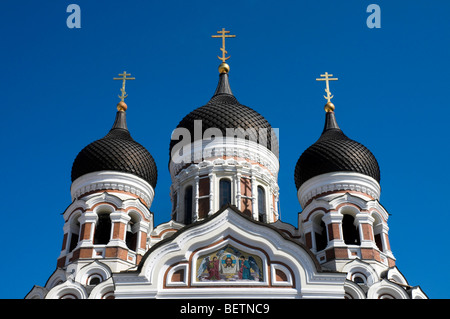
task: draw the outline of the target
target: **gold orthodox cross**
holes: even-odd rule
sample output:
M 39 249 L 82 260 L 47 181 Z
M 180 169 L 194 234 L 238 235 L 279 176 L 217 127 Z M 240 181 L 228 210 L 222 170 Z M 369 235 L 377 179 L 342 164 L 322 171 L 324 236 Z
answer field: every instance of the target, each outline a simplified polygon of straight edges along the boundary
M 127 74 L 125 70 L 122 74 L 117 74 L 122 77 L 118 78 L 113 78 L 113 80 L 121 80 L 123 81 L 121 90 L 122 94 L 122 95 L 117 96 L 122 100 L 120 101 L 124 102 L 124 99 L 128 96 L 125 91 L 125 88 L 126 80 L 135 80 L 135 78 L 133 77 L 126 77 L 131 75 L 132 74 Z
M 325 74 L 323 74 L 319 75 L 323 78 L 316 78 L 317 81 L 326 81 L 326 87 L 325 91 L 327 94 L 328 95 L 323 97 L 328 100 L 329 103 L 333 97 L 333 95 L 331 95 L 331 93 L 329 89 L 329 81 L 334 80 L 338 80 L 338 78 L 329 78 L 333 76 L 332 74 L 328 74 L 326 71 Z
M 217 57 L 223 62 L 224 62 L 231 57 L 226 57 L 227 50 L 226 52 L 225 47 L 225 38 L 229 38 L 236 37 L 236 35 L 229 35 L 227 34 L 231 32 L 230 31 L 226 31 L 224 27 L 221 31 L 218 31 L 216 32 L 222 35 L 213 35 L 210 37 L 215 38 L 222 38 L 222 48 L 219 49 L 222 51 L 222 57 Z

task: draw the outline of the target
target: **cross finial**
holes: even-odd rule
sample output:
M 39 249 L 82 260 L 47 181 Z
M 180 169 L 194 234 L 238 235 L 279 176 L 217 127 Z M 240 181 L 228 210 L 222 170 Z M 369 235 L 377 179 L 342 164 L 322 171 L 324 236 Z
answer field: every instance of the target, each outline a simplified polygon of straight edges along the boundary
M 327 94 L 328 95 L 323 97 L 329 102 L 327 103 L 331 103 L 331 99 L 333 98 L 333 94 L 332 96 L 331 93 L 329 89 L 329 81 L 334 80 L 338 80 L 338 78 L 329 78 L 333 76 L 333 74 L 328 74 L 328 72 L 324 72 L 326 73 L 324 74 L 319 75 L 323 78 L 316 78 L 317 81 L 326 81 L 326 87 L 325 91 Z
M 126 77 L 131 75 L 132 74 L 127 74 L 125 70 L 122 74 L 117 74 L 122 77 L 118 78 L 113 78 L 113 80 L 121 80 L 123 81 L 121 90 L 122 94 L 118 96 L 121 100 L 121 102 L 124 102 L 124 99 L 128 96 L 125 91 L 125 88 L 126 80 L 135 80 L 135 78 L 133 77 Z
M 236 37 L 236 35 L 229 35 L 230 31 L 226 31 L 224 27 L 221 31 L 218 31 L 216 32 L 222 35 L 213 35 L 210 37 L 215 38 L 222 38 L 222 48 L 219 49 L 222 51 L 222 57 L 218 56 L 219 59 L 224 63 L 225 63 L 225 61 L 231 57 L 226 57 L 227 50 L 226 52 L 225 48 L 225 38 L 229 38 Z

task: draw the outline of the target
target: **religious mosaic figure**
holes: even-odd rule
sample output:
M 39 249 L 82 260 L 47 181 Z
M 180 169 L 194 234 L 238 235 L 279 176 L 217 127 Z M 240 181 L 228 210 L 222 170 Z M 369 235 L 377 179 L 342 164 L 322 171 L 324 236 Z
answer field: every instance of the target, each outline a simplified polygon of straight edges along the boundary
M 213 257 L 213 260 L 209 262 L 208 267 L 209 276 L 208 277 L 209 280 L 220 280 L 219 267 L 219 259 L 218 261 L 217 257 Z
M 216 252 L 214 252 L 197 260 L 197 280 L 202 282 L 211 281 L 263 281 L 263 276 L 261 271 L 262 263 L 261 259 L 259 257 L 248 254 L 237 249 L 230 245 L 227 245 L 226 247 Z

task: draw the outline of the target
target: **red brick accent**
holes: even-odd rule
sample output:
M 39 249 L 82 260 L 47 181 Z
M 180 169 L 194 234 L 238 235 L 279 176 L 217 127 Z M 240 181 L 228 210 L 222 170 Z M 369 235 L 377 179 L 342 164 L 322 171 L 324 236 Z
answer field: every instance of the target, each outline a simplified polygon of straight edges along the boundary
M 369 260 L 367 259 L 376 260 L 380 262 L 381 262 L 381 259 L 379 251 L 375 249 L 371 248 L 361 248 L 361 258 L 364 260 Z
M 335 239 L 339 239 L 341 238 L 340 234 L 339 225 L 338 223 L 332 223 L 328 225 L 328 233 L 329 239 L 330 241 Z
M 363 239 L 368 240 L 374 241 L 373 231 L 373 227 L 370 225 L 366 223 L 362 223 L 361 226 L 363 235 Z
M 140 248 L 144 249 L 146 248 L 147 234 L 146 232 L 141 231 L 140 234 L 141 232 L 141 237 Z
M 92 258 L 93 250 L 93 248 L 79 248 L 81 249 L 77 250 L 79 253 L 79 258 L 81 259 Z M 74 254 L 75 256 L 75 253 Z
M 391 250 L 390 245 L 389 238 L 387 234 L 384 234 L 385 238 L 385 242 L 386 244 L 387 250 Z
M 118 258 L 126 261 L 127 260 L 128 250 L 120 247 L 107 247 L 105 250 L 105 258 Z
M 391 267 L 395 266 L 395 260 L 394 260 L 390 258 L 388 258 L 388 263 L 389 267 Z
M 310 232 L 305 234 L 305 238 L 306 246 L 311 249 L 312 247 L 312 236 Z
M 276 269 L 275 272 L 276 280 L 278 281 L 282 281 L 286 282 L 287 281 L 287 277 L 285 273 L 282 271 L 278 269 Z
M 326 255 L 327 261 L 329 261 L 335 259 L 347 259 L 348 257 L 348 252 L 347 248 L 336 247 L 334 248 L 333 248 L 326 250 Z
M 113 230 L 112 239 L 120 239 L 124 240 L 125 238 L 125 227 L 126 225 L 120 222 L 114 222 L 113 225 Z
M 84 223 L 81 227 L 81 233 L 80 240 L 89 240 L 90 238 L 91 228 L 93 224 L 93 223 L 88 222 L 90 223 Z
M 209 195 L 210 191 L 210 182 L 209 178 L 200 178 L 199 181 L 199 196 L 204 196 Z
M 67 239 L 68 235 L 69 234 L 65 233 L 63 239 L 62 251 L 63 250 L 67 249 L 66 248 Z
M 241 198 L 241 211 L 242 211 L 244 215 L 246 215 L 250 217 L 252 216 L 252 200 L 249 198 Z
M 207 217 L 210 209 L 210 206 L 209 197 L 205 198 L 202 198 L 198 200 L 198 211 L 199 219 L 203 219 Z
M 184 273 L 185 273 L 184 269 L 181 269 L 173 273 L 171 280 L 173 282 L 183 282 L 184 280 Z
M 57 261 L 57 267 L 59 268 L 63 268 L 65 266 L 65 262 L 66 258 L 65 256 L 60 258 Z
M 241 195 L 244 196 L 251 197 L 252 195 L 251 187 L 252 187 L 251 183 L 251 179 L 247 178 L 241 178 L 240 184 L 241 190 Z

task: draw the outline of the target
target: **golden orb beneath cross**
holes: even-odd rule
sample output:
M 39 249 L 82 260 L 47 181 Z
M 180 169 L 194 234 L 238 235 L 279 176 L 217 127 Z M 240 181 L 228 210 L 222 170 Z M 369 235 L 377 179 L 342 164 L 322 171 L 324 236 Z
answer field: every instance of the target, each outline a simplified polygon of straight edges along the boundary
M 325 108 L 324 106 L 326 112 L 333 112 L 335 108 L 334 104 L 330 102 L 328 102 L 327 104 L 326 102 Z
M 127 109 L 127 105 L 124 101 L 120 101 L 117 105 L 117 110 L 120 111 L 126 111 Z
M 220 73 L 228 73 L 230 69 L 230 66 L 226 63 L 224 62 L 220 64 L 218 69 Z

